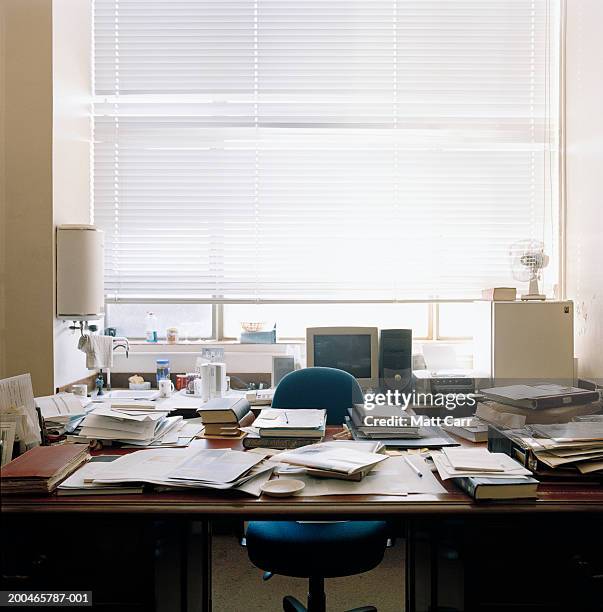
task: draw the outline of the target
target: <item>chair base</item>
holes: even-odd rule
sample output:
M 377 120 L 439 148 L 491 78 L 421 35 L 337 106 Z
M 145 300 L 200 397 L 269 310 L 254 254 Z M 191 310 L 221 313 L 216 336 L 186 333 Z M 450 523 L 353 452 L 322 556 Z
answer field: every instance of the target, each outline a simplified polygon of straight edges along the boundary
M 283 600 L 283 608 L 284 612 L 313 612 L 308 608 L 307 608 L 300 602 L 295 598 L 291 596 L 286 596 Z M 362 606 L 364 607 L 355 608 L 346 612 L 378 612 L 374 606 Z
M 283 608 L 284 612 L 313 612 L 308 608 L 306 608 L 301 602 L 292 596 L 288 596 L 283 599 Z M 362 606 L 364 607 L 355 608 L 346 612 L 378 612 L 374 606 Z
M 306 608 L 299 600 L 291 596 L 286 596 L 283 600 L 283 608 L 284 612 L 326 612 L 326 598 L 324 590 L 324 578 L 320 577 L 310 577 L 309 581 L 308 604 Z M 376 608 L 372 606 L 364 606 L 347 611 L 350 612 L 377 612 Z

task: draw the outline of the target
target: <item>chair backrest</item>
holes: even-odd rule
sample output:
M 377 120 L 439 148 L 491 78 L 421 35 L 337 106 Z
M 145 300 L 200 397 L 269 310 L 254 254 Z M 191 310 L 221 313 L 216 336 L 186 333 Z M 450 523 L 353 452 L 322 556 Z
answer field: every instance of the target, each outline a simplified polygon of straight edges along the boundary
M 275 390 L 272 403 L 272 407 L 289 409 L 302 408 L 322 408 L 327 410 L 327 423 L 334 425 L 342 424 L 349 408 L 355 403 L 363 403 L 363 396 L 361 388 L 354 376 L 342 370 L 325 367 L 313 367 L 299 370 L 289 373 L 280 381 Z

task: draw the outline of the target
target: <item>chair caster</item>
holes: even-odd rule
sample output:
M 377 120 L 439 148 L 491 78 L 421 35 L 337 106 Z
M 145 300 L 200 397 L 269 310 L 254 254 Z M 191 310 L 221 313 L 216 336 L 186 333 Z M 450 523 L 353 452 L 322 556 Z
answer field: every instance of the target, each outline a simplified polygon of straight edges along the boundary
M 283 600 L 283 612 L 308 612 L 305 606 L 295 598 L 291 596 L 286 596 Z

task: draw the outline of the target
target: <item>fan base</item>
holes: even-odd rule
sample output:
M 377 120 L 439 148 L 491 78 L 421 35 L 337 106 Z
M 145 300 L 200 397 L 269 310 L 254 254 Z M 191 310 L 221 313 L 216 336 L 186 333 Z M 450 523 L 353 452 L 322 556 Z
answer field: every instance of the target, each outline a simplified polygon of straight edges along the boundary
M 521 296 L 521 301 L 544 301 L 546 300 L 546 296 L 542 294 L 525 294 Z

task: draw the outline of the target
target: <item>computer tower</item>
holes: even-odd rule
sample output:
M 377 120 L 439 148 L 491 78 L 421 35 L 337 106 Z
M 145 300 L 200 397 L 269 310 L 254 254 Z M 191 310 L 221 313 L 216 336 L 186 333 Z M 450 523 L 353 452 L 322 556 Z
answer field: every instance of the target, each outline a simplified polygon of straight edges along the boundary
M 379 382 L 382 392 L 397 391 L 401 393 L 412 393 L 412 329 L 386 329 L 380 331 L 379 356 Z

